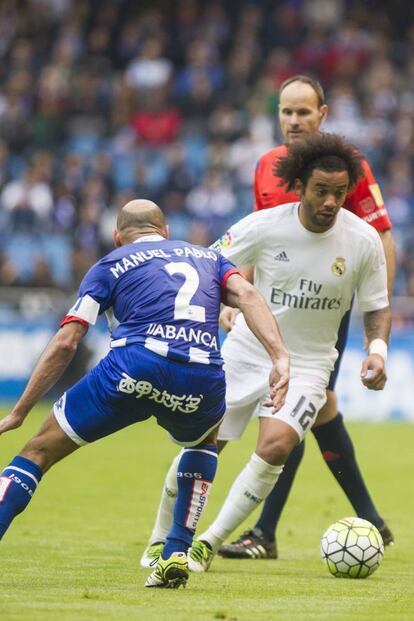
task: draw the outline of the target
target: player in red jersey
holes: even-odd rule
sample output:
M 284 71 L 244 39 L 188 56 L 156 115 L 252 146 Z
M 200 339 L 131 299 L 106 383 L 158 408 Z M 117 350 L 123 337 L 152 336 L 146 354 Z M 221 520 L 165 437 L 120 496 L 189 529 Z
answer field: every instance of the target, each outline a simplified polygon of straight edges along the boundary
M 294 76 L 283 83 L 280 88 L 279 121 L 285 144 L 274 148 L 263 155 L 256 168 L 254 183 L 255 203 L 254 210 L 270 208 L 299 199 L 295 192 L 285 190 L 284 184 L 273 172 L 276 162 L 286 154 L 290 145 L 318 131 L 328 112 L 322 87 L 317 81 L 306 76 Z M 349 312 L 344 318 L 338 336 L 337 348 L 339 355 L 328 386 L 326 404 L 320 411 L 312 430 L 325 461 L 351 503 L 357 515 L 370 521 L 378 527 L 386 545 L 393 543 L 393 535 L 373 504 L 356 461 L 353 443 L 344 425 L 342 416 L 338 411 L 334 389 L 340 362 L 346 342 L 349 323 Z M 290 455 L 283 472 L 270 495 L 266 499 L 262 512 L 254 528 L 246 532 L 235 542 L 222 546 L 219 551 L 220 555 L 227 558 L 277 558 L 275 531 L 304 452 L 303 441 Z M 395 270 L 394 249 L 390 221 L 377 183 L 368 163 L 363 161 L 365 174 L 347 196 L 344 206 L 374 227 L 380 235 L 384 248 L 387 265 L 389 296 L 392 291 Z M 226 330 L 231 329 L 235 316 L 231 309 L 224 310 L 221 323 Z M 246 266 L 245 275 L 252 280 L 253 268 Z

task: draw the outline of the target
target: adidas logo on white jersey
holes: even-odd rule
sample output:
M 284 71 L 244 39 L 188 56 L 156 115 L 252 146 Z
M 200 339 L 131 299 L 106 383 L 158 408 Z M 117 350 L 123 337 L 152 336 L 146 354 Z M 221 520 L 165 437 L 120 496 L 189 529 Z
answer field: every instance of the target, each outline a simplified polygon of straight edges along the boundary
M 274 260 L 278 261 L 289 262 L 290 260 L 287 255 L 285 251 L 282 251 L 274 257 Z

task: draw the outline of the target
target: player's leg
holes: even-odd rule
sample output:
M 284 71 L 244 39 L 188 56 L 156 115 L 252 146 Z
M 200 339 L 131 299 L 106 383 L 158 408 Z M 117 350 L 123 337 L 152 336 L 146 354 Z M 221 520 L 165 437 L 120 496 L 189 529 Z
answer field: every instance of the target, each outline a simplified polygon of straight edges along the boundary
M 245 468 L 236 479 L 215 521 L 199 538 L 203 542 L 209 546 L 214 554 L 228 535 L 250 515 L 257 506 L 270 492 L 283 469 L 283 465 L 296 444 L 303 439 L 305 433 L 314 422 L 318 410 L 325 401 L 324 382 L 319 378 L 305 378 L 292 376 L 285 406 L 274 416 L 264 408 L 260 410 L 260 429 L 256 451 Z M 252 552 L 251 557 L 258 556 Z
M 166 542 L 162 552 L 162 557 L 167 558 L 175 551 L 187 551 L 191 544 L 196 527 L 207 503 L 212 483 L 215 477 L 217 466 L 217 428 L 204 440 L 192 448 L 184 448 L 180 455 L 177 468 L 177 496 L 174 509 L 173 524 L 166 538 Z
M 148 418 L 148 413 L 139 418 L 139 413 L 130 417 L 120 417 L 118 409 L 114 405 L 117 401 L 121 402 L 124 396 L 116 387 L 122 378 L 121 371 L 116 382 L 111 375 L 114 365 L 108 364 L 108 356 L 71 388 L 55 403 L 53 410 L 37 435 L 28 443 L 17 457 L 5 469 L 0 478 L 0 537 L 4 534 L 14 517 L 26 507 L 38 485 L 43 474 L 55 463 L 81 446 L 113 432 L 138 420 Z
M 251 417 L 256 405 L 257 400 L 256 397 L 251 405 L 227 408 L 223 421 L 219 427 L 218 436 L 225 436 L 216 442 L 220 452 L 226 446 L 228 441 L 238 438 L 242 435 Z M 187 451 L 184 449 L 177 457 L 175 461 L 177 465 L 176 468 L 170 467 L 171 483 L 175 469 L 177 497 L 174 500 L 174 505 L 172 508 L 170 521 L 173 525 L 173 516 L 180 506 L 186 507 L 185 493 L 183 494 L 184 502 L 183 506 L 179 500 L 178 495 L 179 485 L 181 481 L 185 483 L 188 478 L 191 482 L 191 477 L 180 476 L 178 473 L 187 472 L 182 468 L 186 465 L 181 460 Z M 212 558 L 208 549 L 202 546 L 197 548 L 197 541 L 194 541 L 189 560 L 190 569 L 193 571 L 200 571 L 197 566 L 202 565 L 202 571 L 207 570 Z M 154 558 L 152 563 L 144 566 L 152 566 L 158 559 L 163 548 L 163 542 L 161 542 L 161 549 L 155 551 Z M 195 556 L 192 563 L 191 556 Z
M 177 588 L 181 585 L 185 585 L 188 578 L 188 571 L 187 552 L 192 543 L 196 527 L 206 507 L 211 488 L 217 469 L 217 426 L 202 442 L 190 448 L 185 448 L 177 457 L 177 492 L 173 514 L 172 524 L 158 559 L 156 567 L 147 579 L 145 586 L 152 587 Z
M 225 415 L 219 429 L 217 442 L 219 454 L 230 440 L 236 439 L 241 436 L 250 419 L 259 398 L 266 389 L 268 370 L 261 367 L 254 368 L 251 360 L 244 360 L 246 356 L 244 350 L 237 350 L 229 337 L 223 347 L 226 363 L 225 367 L 227 387 L 226 395 L 227 407 Z M 171 528 L 177 491 L 177 468 L 181 453 L 172 463 L 166 477 L 155 524 L 152 531 L 150 539 L 140 561 L 141 566 L 148 567 L 159 557 L 168 532 Z M 242 376 L 243 382 L 239 383 Z
M 252 364 L 244 364 L 242 359 L 238 359 L 227 357 L 226 362 L 227 394 L 227 409 L 222 423 L 219 429 L 219 442 L 227 442 L 241 437 L 256 408 L 260 397 L 267 388 L 267 382 L 268 370 Z M 212 561 L 217 548 L 214 544 L 210 544 L 201 534 L 198 539 L 194 541 L 189 555 L 189 567 L 191 571 L 198 572 L 207 571 Z M 240 377 L 244 378 L 240 386 Z
M 222 545 L 219 549 L 218 554 L 225 558 L 232 558 L 237 559 L 250 558 L 255 554 L 262 559 L 278 559 L 278 552 L 276 540 L 276 529 L 284 507 L 286 503 L 298 469 L 303 457 L 305 448 L 305 439 L 295 446 L 289 455 L 283 469 L 272 490 L 263 503 L 262 511 L 254 527 L 244 532 L 235 540 L 231 543 Z
M 164 375 L 163 394 L 169 395 L 180 408 L 168 408 L 169 403 L 162 407 L 157 405 L 154 413 L 159 424 L 168 431 L 173 441 L 184 446 L 177 461 L 176 484 L 177 491 L 174 508 L 172 524 L 154 570 L 145 582 L 145 587 L 176 588 L 185 584 L 188 578 L 187 552 L 192 543 L 197 525 L 207 504 L 210 491 L 217 469 L 217 431 L 225 413 L 225 380 L 224 371 L 220 368 L 201 365 L 186 365 L 170 360 Z
M 0 476 L 0 539 L 2 538 L 14 518 L 25 509 L 32 497 L 44 473 L 53 465 L 74 451 L 79 447 L 61 430 L 52 412 L 39 431 L 25 446 L 22 450 L 3 471 Z
M 160 556 L 164 546 L 167 536 L 173 525 L 174 509 L 176 502 L 178 490 L 178 481 L 177 477 L 178 465 L 183 454 L 184 450 L 174 457 L 172 462 L 165 478 L 157 512 L 156 518 L 150 538 L 140 560 L 140 565 L 145 568 L 149 568 Z M 219 439 L 217 442 L 218 455 L 223 450 L 227 442 Z
M 112 408 L 112 404 L 122 400 L 123 395 L 116 390 L 116 385 L 107 374 L 107 359 L 105 359 L 64 394 L 54 405 L 53 411 L 49 416 L 37 435 L 29 441 L 21 452 L 6 468 L 0 478 L 0 537 L 4 534 L 13 518 L 27 506 L 42 476 L 52 465 L 84 444 L 91 442 L 135 421 L 131 419 L 120 419 L 118 410 Z M 142 418 L 148 418 L 147 414 Z
M 267 419 L 260 418 L 260 426 L 259 437 L 256 449 L 246 466 L 235 480 L 217 517 L 207 530 L 199 536 L 199 539 L 208 543 L 214 554 L 223 542 L 244 520 L 270 492 L 283 468 L 283 463 L 289 451 L 297 443 L 297 434 L 284 423 L 276 419 L 272 421 L 271 428 Z M 278 437 L 278 445 L 275 438 Z
M 264 501 L 263 508 L 258 520 L 253 528 L 248 529 L 232 542 L 220 546 L 218 553 L 221 557 L 232 559 L 249 559 L 253 557 L 264 559 L 276 559 L 278 556 L 276 540 L 276 528 L 287 500 L 299 466 L 303 458 L 305 446 L 305 439 L 294 445 L 274 486 Z
M 384 544 L 388 545 L 393 542 L 393 535 L 374 505 L 358 465 L 352 440 L 344 424 L 342 414 L 337 411 L 337 402 L 335 393 L 331 390 L 327 390 L 327 402 L 320 412 L 312 430 L 325 462 L 343 490 L 358 516 L 371 522 L 377 527 L 383 536 Z
M 160 556 L 166 540 L 168 533 L 172 527 L 174 508 L 177 496 L 178 487 L 177 480 L 177 471 L 182 452 L 182 450 L 173 460 L 170 466 L 164 481 L 155 521 L 148 543 L 141 557 L 140 562 L 141 567 L 148 568 L 152 566 L 154 562 L 156 562 Z

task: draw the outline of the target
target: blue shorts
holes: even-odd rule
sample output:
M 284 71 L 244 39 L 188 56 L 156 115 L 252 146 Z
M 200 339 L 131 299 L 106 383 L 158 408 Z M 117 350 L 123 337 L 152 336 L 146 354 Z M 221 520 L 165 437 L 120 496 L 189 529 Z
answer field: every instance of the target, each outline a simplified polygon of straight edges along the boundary
M 334 391 L 337 378 L 339 371 L 342 358 L 346 345 L 349 328 L 352 306 L 344 315 L 341 321 L 338 332 L 338 336 L 337 341 L 335 347 L 338 352 L 338 357 L 335 363 L 334 368 L 330 376 L 329 382 L 327 388 L 329 390 Z
M 54 414 L 61 428 L 74 442 L 80 445 L 94 441 L 132 424 L 154 416 L 160 426 L 167 430 L 174 441 L 185 446 L 193 446 L 201 442 L 225 415 L 225 378 L 223 369 L 217 366 L 192 363 L 184 363 L 162 357 L 139 345 L 131 345 L 126 347 L 114 349 L 92 370 L 64 394 L 54 405 Z

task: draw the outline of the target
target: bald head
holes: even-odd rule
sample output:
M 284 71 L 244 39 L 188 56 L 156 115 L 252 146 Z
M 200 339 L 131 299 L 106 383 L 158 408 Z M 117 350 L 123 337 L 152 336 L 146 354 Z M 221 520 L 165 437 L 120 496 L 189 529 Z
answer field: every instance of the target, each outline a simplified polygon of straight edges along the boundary
M 168 231 L 163 212 L 154 202 L 144 199 L 137 199 L 129 202 L 121 209 L 118 215 L 115 236 L 116 245 L 123 245 L 134 241 L 141 236 L 151 234 L 158 234 L 168 238 Z

